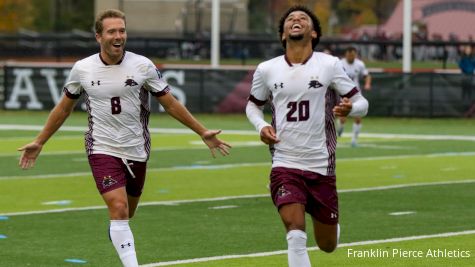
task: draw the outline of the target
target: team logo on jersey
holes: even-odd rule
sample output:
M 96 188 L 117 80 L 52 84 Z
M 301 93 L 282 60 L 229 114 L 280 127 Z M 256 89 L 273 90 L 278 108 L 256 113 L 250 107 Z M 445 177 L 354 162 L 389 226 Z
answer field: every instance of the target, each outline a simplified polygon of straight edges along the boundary
M 323 86 L 318 80 L 314 79 L 313 79 L 311 80 L 310 80 L 308 89 L 315 88 L 315 89 L 319 88 Z
M 281 198 L 291 194 L 291 192 L 287 190 L 284 186 L 281 186 L 278 190 L 277 194 L 279 198 Z
M 107 188 L 117 183 L 117 181 L 111 178 L 110 174 L 109 176 L 104 176 L 103 179 L 102 183 L 103 187 L 103 188 Z
M 279 83 L 274 83 L 274 88 L 277 89 L 280 87 L 280 88 L 284 88 L 284 85 L 281 81 L 280 85 Z
M 125 83 L 124 87 L 128 86 L 132 87 L 138 85 L 138 83 L 134 80 L 132 78 L 128 78 L 125 82 Z

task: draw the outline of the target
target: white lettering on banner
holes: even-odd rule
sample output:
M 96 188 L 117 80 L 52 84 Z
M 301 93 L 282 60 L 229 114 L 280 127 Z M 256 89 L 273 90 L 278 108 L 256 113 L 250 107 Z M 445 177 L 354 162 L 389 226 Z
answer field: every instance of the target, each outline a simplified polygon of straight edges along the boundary
M 4 104 L 7 109 L 18 109 L 21 107 L 21 103 L 18 101 L 20 96 L 25 96 L 29 98 L 27 105 L 27 109 L 42 109 L 43 107 L 42 103 L 39 102 L 36 94 L 34 88 L 31 78 L 33 71 L 32 69 L 14 69 L 13 72 L 15 79 L 14 85 L 8 101 Z
M 185 83 L 185 75 L 184 71 L 166 71 L 162 73 L 163 79 L 169 84 L 171 80 L 175 80 L 178 85 L 184 85 Z M 186 105 L 186 95 L 183 90 L 179 87 L 170 85 L 171 91 L 171 92 L 177 99 L 181 104 Z M 165 112 L 164 108 L 160 105 L 159 110 L 161 112 Z
M 7 102 L 5 102 L 5 108 L 10 109 L 18 109 L 22 108 L 22 103 L 19 101 L 21 97 L 27 98 L 26 107 L 28 109 L 42 109 L 44 104 L 39 101 L 32 78 L 34 71 L 38 71 L 37 69 L 27 68 L 14 68 L 11 73 L 15 79 L 15 81 Z M 185 72 L 181 70 L 179 71 L 163 71 L 163 79 L 168 83 L 173 80 L 175 84 L 180 85 L 178 86 L 174 86 L 170 85 L 171 92 L 181 104 L 186 105 L 186 95 L 183 89 L 178 87 L 185 84 Z M 43 69 L 39 69 L 39 74 L 46 79 L 47 86 L 51 96 L 52 100 L 55 105 L 59 102 L 62 95 L 62 88 L 58 88 L 56 79 L 58 69 L 47 68 Z M 64 78 L 63 84 L 64 84 L 70 72 L 70 69 L 62 69 L 62 73 Z M 82 110 L 86 110 L 86 105 L 83 101 L 81 108 Z M 164 108 L 160 104 L 159 111 L 164 113 Z M 40 91 L 42 88 L 38 88 Z
M 40 72 L 41 75 L 46 78 L 49 90 L 53 100 L 56 105 L 59 101 L 62 94 L 62 89 L 58 90 L 56 80 L 55 78 L 56 74 L 56 70 L 54 69 L 41 69 Z M 64 71 L 63 69 L 63 75 L 66 79 L 68 76 L 70 71 L 69 69 L 65 69 Z

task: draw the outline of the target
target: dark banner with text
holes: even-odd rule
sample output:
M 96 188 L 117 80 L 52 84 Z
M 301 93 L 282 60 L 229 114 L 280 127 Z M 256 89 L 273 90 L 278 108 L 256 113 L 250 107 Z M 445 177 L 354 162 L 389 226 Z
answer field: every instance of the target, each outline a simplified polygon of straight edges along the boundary
M 235 113 L 244 112 L 250 90 L 253 71 L 241 70 L 166 69 L 161 71 L 164 80 L 170 85 L 172 94 L 192 112 L 219 113 Z M 12 110 L 16 109 L 45 110 L 52 109 L 61 97 L 63 87 L 72 66 L 58 67 L 24 66 L 17 65 L 13 66 L 6 65 L 4 69 L 4 100 L 2 104 L 4 109 Z M 151 108 L 153 112 L 164 111 L 155 99 L 151 98 Z M 76 108 L 86 110 L 84 100 L 82 96 Z
M 458 74 L 421 73 L 408 74 L 396 73 L 372 73 L 373 79 L 372 89 L 363 93 L 370 103 L 369 115 L 378 116 L 423 117 L 468 117 L 475 116 L 475 77 Z M 165 69 L 161 70 L 163 78 L 171 87 L 172 94 L 192 112 L 215 113 L 244 113 L 252 82 L 253 70 L 188 69 Z M 20 65 L 4 66 L 4 81 L 3 100 L 0 105 L 3 109 L 12 110 L 18 109 L 41 110 L 50 110 L 60 100 L 63 85 L 69 74 L 71 65 L 67 65 L 51 67 L 30 64 Z M 151 98 L 151 107 L 153 112 L 159 112 L 163 110 L 155 99 Z M 76 108 L 85 110 L 84 99 L 81 98 Z

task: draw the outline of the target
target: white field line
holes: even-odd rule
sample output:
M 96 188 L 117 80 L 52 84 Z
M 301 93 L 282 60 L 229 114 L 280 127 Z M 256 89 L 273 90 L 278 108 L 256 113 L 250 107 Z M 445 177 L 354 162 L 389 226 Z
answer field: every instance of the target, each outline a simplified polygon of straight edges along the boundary
M 389 215 L 394 216 L 400 216 L 414 214 L 417 212 L 413 211 L 403 211 L 401 212 L 393 212 L 389 213 Z
M 448 140 L 471 141 L 475 141 L 475 136 L 471 136 L 449 135 L 434 135 L 412 134 L 395 134 L 375 133 L 361 133 L 360 136 L 363 137 L 373 138 L 390 139 L 405 139 L 428 140 Z M 348 136 L 352 136 L 348 133 L 347 134 Z
M 376 133 L 361 133 L 360 136 L 363 137 L 375 138 L 390 139 L 406 139 L 429 140 L 456 140 L 475 141 L 475 136 L 453 135 L 436 135 L 414 134 L 398 134 Z M 5 124 L 0 126 L 0 130 L 14 130 L 37 131 L 41 130 L 44 127 L 41 125 L 25 125 Z M 194 134 L 191 130 L 182 128 L 150 128 L 150 133 L 158 133 L 181 134 Z M 223 134 L 242 135 L 257 135 L 257 132 L 253 130 L 223 130 Z M 88 128 L 81 126 L 62 126 L 59 131 L 78 132 L 85 132 Z M 350 136 L 350 133 L 345 133 L 344 136 Z
M 386 156 L 368 157 L 363 157 L 347 158 L 337 159 L 337 163 L 343 162 L 356 161 L 392 160 L 425 157 L 429 158 L 444 157 L 475 156 L 475 152 L 447 152 L 445 153 L 419 154 L 409 155 Z M 206 170 L 223 169 L 247 167 L 270 166 L 270 162 L 256 162 L 254 163 L 233 163 L 229 164 L 207 165 L 197 165 L 179 166 L 159 168 L 150 168 L 146 171 L 151 172 L 169 171 L 186 170 Z M 0 181 L 5 180 L 28 179 L 38 179 L 61 178 L 65 178 L 81 176 L 89 176 L 91 172 L 77 172 L 75 173 L 44 174 L 34 175 L 1 176 L 0 177 Z
M 1 140 L 2 142 L 9 141 L 31 141 L 31 140 L 36 137 L 33 135 L 31 136 L 12 137 L 2 137 Z M 57 140 L 66 140 L 79 139 L 83 139 L 84 137 L 84 135 L 62 135 L 60 136 L 55 136 L 54 139 Z
M 29 131 L 39 131 L 43 129 L 43 125 L 22 125 L 8 124 L 0 125 L 0 130 L 15 130 L 20 131 L 18 130 Z M 195 134 L 194 132 L 188 129 L 180 128 L 149 128 L 150 133 L 155 133 L 178 134 Z M 79 126 L 62 126 L 58 131 L 73 132 L 85 132 L 88 130 L 87 127 Z M 243 135 L 257 135 L 257 131 L 247 130 L 224 130 L 223 132 L 224 134 Z
M 464 231 L 456 232 L 451 232 L 428 235 L 411 236 L 394 238 L 378 240 L 370 240 L 339 244 L 338 246 L 339 248 L 348 247 L 392 243 L 425 239 L 436 238 L 440 238 L 456 236 L 467 235 L 475 234 L 475 230 L 468 230 Z M 287 250 L 278 250 L 280 251 L 275 251 L 255 253 L 248 254 L 234 255 L 228 255 L 208 257 L 191 259 L 163 262 L 140 265 L 142 267 L 149 267 L 166 266 L 183 264 L 205 262 L 221 260 L 230 259 L 244 258 L 257 257 L 263 257 L 267 256 L 287 254 Z M 318 250 L 317 246 L 306 249 L 309 251 L 313 251 Z
M 223 201 L 237 199 L 245 199 L 254 198 L 269 197 L 269 194 L 255 194 L 253 195 L 249 195 L 229 196 L 208 198 L 181 200 L 155 201 L 139 203 L 139 206 L 151 206 L 164 205 L 166 206 L 193 203 L 210 202 Z M 464 184 L 475 183 L 475 180 L 459 180 L 457 181 L 450 181 L 434 182 L 422 183 L 404 184 L 384 186 L 362 188 L 338 190 L 338 193 L 344 193 L 361 192 L 386 190 L 415 187 L 426 186 L 448 185 L 453 184 Z M 57 209 L 37 211 L 16 212 L 0 214 L 0 216 L 8 216 L 29 215 L 40 214 L 55 213 L 101 209 L 107 208 L 104 204 L 99 206 L 93 206 L 74 208 Z
M 157 151 L 155 152 L 165 151 L 188 150 L 205 150 L 209 148 L 203 143 L 203 145 L 197 146 L 174 146 L 166 147 L 152 148 L 151 150 L 152 152 Z M 41 155 L 49 155 L 47 156 L 56 155 L 86 155 L 86 151 L 82 148 L 78 150 L 64 151 L 46 151 L 41 153 Z M 15 152 L 0 153 L 0 157 L 5 157 L 20 156 L 20 152 L 17 151 Z M 246 144 L 236 144 L 232 142 L 228 142 L 234 147 L 248 147 L 252 145 Z

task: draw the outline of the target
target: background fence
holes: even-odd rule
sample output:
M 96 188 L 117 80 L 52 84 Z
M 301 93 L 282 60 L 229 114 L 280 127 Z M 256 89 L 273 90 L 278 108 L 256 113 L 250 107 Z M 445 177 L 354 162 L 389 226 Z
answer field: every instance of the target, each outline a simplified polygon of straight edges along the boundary
M 372 90 L 363 92 L 370 102 L 369 115 L 378 116 L 431 117 L 449 117 L 472 116 L 474 112 L 475 98 L 475 89 L 473 76 L 467 77 L 460 74 L 434 73 L 415 73 L 411 74 L 393 73 L 372 73 L 373 79 Z M 244 112 L 252 81 L 253 70 L 178 69 L 167 68 L 162 70 L 163 77 L 171 85 L 173 94 L 192 112 L 217 113 L 235 113 Z M 5 66 L 3 84 L 4 90 L 0 92 L 0 107 L 7 110 L 24 109 L 50 110 L 59 99 L 61 94 L 61 89 L 72 65 L 66 64 L 50 67 L 39 64 L 15 64 Z M 152 111 L 159 112 L 160 108 L 157 101 L 151 101 Z M 81 99 L 81 104 L 76 107 L 85 110 Z

